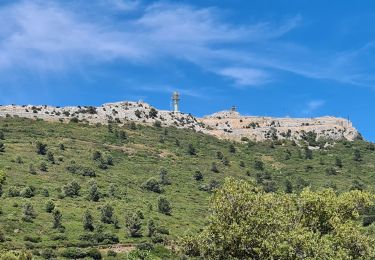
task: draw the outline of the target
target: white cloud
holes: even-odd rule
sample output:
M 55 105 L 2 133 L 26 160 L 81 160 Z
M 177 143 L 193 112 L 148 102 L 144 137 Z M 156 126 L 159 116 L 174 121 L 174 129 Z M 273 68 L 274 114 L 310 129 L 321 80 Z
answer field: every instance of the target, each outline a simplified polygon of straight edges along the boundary
M 229 68 L 226 68 L 217 72 L 221 75 L 223 75 L 234 79 L 236 84 L 242 86 L 257 86 L 265 84 L 269 82 L 269 78 L 270 78 L 269 74 L 262 70 L 258 69 L 246 68 L 242 68 L 233 67 Z
M 325 104 L 325 101 L 323 100 L 311 100 L 313 101 L 309 101 L 306 105 L 306 108 L 302 111 L 304 115 L 305 114 L 310 114 L 314 112 L 320 108 Z
M 250 86 L 268 84 L 273 78 L 273 71 L 278 70 L 290 72 L 310 78 L 334 80 L 351 84 L 368 85 L 375 81 L 370 72 L 361 70 L 365 64 L 361 61 L 364 54 L 373 49 L 372 45 L 363 50 L 327 55 L 320 55 L 306 48 L 283 41 L 282 37 L 301 24 L 302 18 L 298 15 L 282 22 L 262 22 L 245 25 L 234 25 L 228 22 L 217 8 L 198 8 L 188 5 L 159 2 L 147 5 L 135 0 L 95 0 L 94 3 L 124 12 L 124 17 L 106 15 L 104 11 L 88 15 L 78 9 L 57 1 L 26 1 L 0 6 L 0 70 L 22 69 L 45 71 L 68 71 L 84 65 L 117 61 L 140 64 L 156 63 L 176 59 L 193 63 L 207 71 L 232 79 L 237 86 Z M 126 15 L 131 11 L 137 11 L 131 16 Z M 354 70 L 352 64 L 359 70 Z M 87 5 L 86 1 L 81 7 Z

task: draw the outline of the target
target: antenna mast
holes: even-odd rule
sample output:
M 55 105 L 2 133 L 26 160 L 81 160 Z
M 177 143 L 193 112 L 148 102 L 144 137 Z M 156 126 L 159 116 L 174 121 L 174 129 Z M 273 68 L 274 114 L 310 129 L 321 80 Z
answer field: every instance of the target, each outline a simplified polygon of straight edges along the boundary
M 180 94 L 176 91 L 175 91 L 172 96 L 173 111 L 174 113 L 178 113 L 180 112 L 179 109 Z

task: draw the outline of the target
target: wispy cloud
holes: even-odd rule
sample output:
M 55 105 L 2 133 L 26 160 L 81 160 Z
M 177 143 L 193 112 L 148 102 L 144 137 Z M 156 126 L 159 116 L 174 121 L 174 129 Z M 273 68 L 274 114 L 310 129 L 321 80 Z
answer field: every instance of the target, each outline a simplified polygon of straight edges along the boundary
M 270 78 L 269 74 L 262 70 L 258 69 L 246 68 L 242 68 L 232 67 L 230 68 L 226 68 L 219 71 L 217 72 L 221 75 L 223 75 L 232 78 L 238 86 L 258 86 L 263 85 L 269 82 Z
M 298 15 L 285 20 L 273 22 L 263 21 L 251 24 L 231 24 L 217 8 L 198 8 L 190 5 L 164 2 L 146 4 L 136 0 L 95 0 L 94 3 L 121 11 L 125 14 L 120 19 L 116 16 L 106 15 L 104 10 L 100 13 L 101 19 L 95 18 L 58 1 L 26 1 L 0 6 L 0 71 L 16 69 L 23 69 L 41 71 L 66 71 L 73 70 L 80 66 L 118 61 L 145 66 L 159 62 L 175 59 L 193 63 L 202 69 L 232 80 L 235 86 L 257 86 L 266 84 L 274 80 L 274 71 L 282 71 L 316 79 L 327 79 L 356 85 L 371 86 L 375 81 L 371 72 L 363 69 L 367 65 L 361 57 L 374 50 L 374 43 L 358 50 L 322 55 L 306 48 L 283 40 L 283 36 L 302 24 L 302 17 Z M 128 12 L 135 12 L 129 16 Z M 88 5 L 86 1 L 82 6 Z
M 301 112 L 306 115 L 311 114 L 320 108 L 325 104 L 325 101 L 323 100 L 311 100 L 313 101 L 309 101 L 306 105 L 306 108 Z

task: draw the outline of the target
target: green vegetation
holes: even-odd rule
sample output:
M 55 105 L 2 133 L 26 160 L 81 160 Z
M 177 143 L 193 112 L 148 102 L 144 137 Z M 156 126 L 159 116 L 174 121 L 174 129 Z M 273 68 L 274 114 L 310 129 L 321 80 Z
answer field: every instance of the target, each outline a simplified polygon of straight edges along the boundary
M 212 214 L 209 219 L 209 223 L 199 235 L 185 237 L 182 241 L 183 252 L 191 256 L 201 256 L 205 259 L 355 259 L 375 259 L 374 239 L 366 235 L 358 221 L 360 212 L 367 207 L 374 205 L 374 196 L 368 193 L 357 191 L 346 192 L 338 195 L 331 189 L 314 192 L 307 188 L 298 195 L 267 193 L 255 185 L 248 182 L 228 179 L 222 188 L 214 196 L 212 202 Z
M 321 145 L 321 140 L 314 140 L 314 135 L 308 135 L 301 145 L 291 141 L 269 141 L 257 143 L 246 140 L 240 143 L 229 142 L 189 130 L 185 130 L 137 125 L 133 122 L 121 127 L 114 124 L 107 126 L 78 123 L 63 124 L 17 118 L 0 119 L 1 144 L 4 150 L 0 152 L 0 213 L 0 250 L 17 250 L 26 249 L 47 257 L 51 254 L 60 255 L 90 255 L 91 249 L 99 245 L 152 243 L 152 250 L 147 244 L 131 253 L 134 258 L 146 255 L 171 259 L 172 253 L 161 245 L 165 243 L 172 244 L 187 231 L 195 233 L 205 227 L 209 210 L 209 200 L 215 189 L 221 187 L 226 177 L 232 177 L 238 180 L 253 181 L 266 192 L 298 194 L 308 185 L 312 191 L 331 186 L 337 193 L 358 190 L 375 192 L 375 145 L 360 140 L 352 142 L 342 141 L 328 145 L 321 149 L 307 148 L 306 143 Z M 366 231 L 374 237 L 374 210 L 367 209 L 358 221 L 366 225 Z M 124 253 L 119 253 L 112 258 L 124 259 Z M 25 239 L 26 235 L 39 240 Z

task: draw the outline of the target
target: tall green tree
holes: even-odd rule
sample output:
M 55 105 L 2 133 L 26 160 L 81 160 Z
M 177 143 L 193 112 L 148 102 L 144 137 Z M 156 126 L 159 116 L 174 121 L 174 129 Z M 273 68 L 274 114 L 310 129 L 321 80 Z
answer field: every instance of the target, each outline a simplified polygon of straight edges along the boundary
M 93 231 L 94 229 L 93 221 L 94 223 L 93 217 L 90 211 L 86 210 L 83 216 L 83 226 L 84 230 L 89 231 Z

